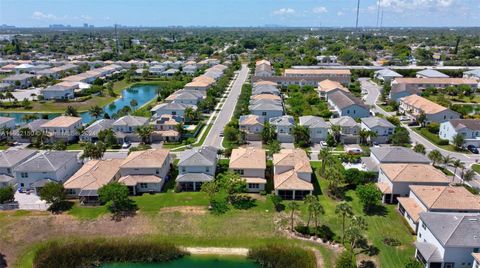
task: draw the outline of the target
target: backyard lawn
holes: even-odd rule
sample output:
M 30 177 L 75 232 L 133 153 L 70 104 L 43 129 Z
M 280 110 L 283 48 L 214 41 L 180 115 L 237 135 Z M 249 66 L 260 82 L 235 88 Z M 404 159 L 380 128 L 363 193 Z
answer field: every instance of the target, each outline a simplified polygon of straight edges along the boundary
M 480 165 L 478 164 L 474 164 L 473 166 L 472 164 L 472 169 L 479 174 L 480 174 Z
M 433 133 L 432 133 L 426 128 L 412 128 L 413 130 L 434 144 L 442 149 L 454 152 L 458 152 L 457 148 L 453 145 L 450 144 L 446 145 L 440 145 L 439 143 L 441 139 L 440 138 L 437 134 Z M 461 152 L 468 153 L 468 151 L 467 151 L 463 151 Z

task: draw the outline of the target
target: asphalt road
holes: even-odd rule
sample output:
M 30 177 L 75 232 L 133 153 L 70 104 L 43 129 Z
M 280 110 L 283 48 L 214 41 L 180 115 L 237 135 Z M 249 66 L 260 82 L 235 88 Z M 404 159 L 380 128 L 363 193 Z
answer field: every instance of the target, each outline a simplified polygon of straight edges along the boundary
M 220 137 L 220 132 L 224 130 L 225 125 L 229 122 L 234 112 L 235 107 L 239 96 L 240 95 L 242 86 L 245 82 L 248 76 L 248 67 L 244 64 L 239 72 L 237 78 L 234 82 L 232 86 L 231 90 L 221 110 L 218 114 L 216 120 L 215 120 L 211 129 L 207 136 L 203 145 L 206 146 L 212 146 L 218 148 L 222 148 L 222 139 L 224 138 Z

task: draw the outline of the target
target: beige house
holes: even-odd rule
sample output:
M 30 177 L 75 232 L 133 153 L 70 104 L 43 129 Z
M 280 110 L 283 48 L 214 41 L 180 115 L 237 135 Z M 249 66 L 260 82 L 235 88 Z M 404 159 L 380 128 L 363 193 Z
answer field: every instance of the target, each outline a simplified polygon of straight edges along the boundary
M 318 91 L 320 97 L 325 98 L 328 93 L 331 93 L 338 90 L 346 92 L 348 92 L 350 91 L 341 84 L 341 83 L 327 79 L 320 82 L 318 84 L 317 93 Z
M 144 151 L 136 151 L 129 154 L 120 167 L 120 175 L 123 176 L 119 179 L 119 183 L 123 183 L 128 186 L 131 194 L 134 195 L 150 192 L 160 192 L 167 178 L 170 168 L 171 161 L 170 151 L 165 149 L 151 149 Z
M 264 126 L 264 117 L 262 116 L 255 115 L 249 114 L 251 115 L 246 115 L 240 116 L 239 121 L 239 129 L 245 133 L 246 139 L 248 141 L 261 141 L 262 137 L 261 136 Z
M 77 131 L 82 125 L 82 122 L 80 117 L 63 116 L 59 116 L 41 125 L 40 128 L 50 137 L 51 141 L 58 141 L 56 140 L 65 141 L 72 141 L 78 138 L 79 134 Z
M 195 90 L 203 92 L 206 92 L 208 88 L 209 88 L 215 83 L 215 79 L 207 76 L 202 75 L 195 78 L 194 78 L 192 82 L 186 84 L 184 87 L 185 90 Z
M 426 116 L 426 123 L 436 122 L 437 123 L 442 123 L 454 119 L 458 119 L 460 116 L 460 114 L 447 108 L 440 105 L 422 97 L 417 95 L 412 95 L 400 99 L 399 106 L 399 111 L 404 113 L 412 118 L 416 120 L 423 112 Z
M 314 188 L 311 182 L 312 170 L 309 159 L 305 151 L 300 149 L 283 149 L 278 153 L 273 155 L 274 175 L 274 187 L 275 193 L 284 199 L 289 200 L 303 200 L 305 197 L 313 192 Z
M 409 197 L 398 197 L 398 210 L 405 218 L 411 228 L 416 232 L 418 227 L 418 222 L 420 217 L 420 213 L 425 212 L 461 213 L 476 213 L 480 212 L 480 197 L 471 193 L 464 187 L 440 186 L 410 186 L 410 192 Z
M 81 202 L 94 202 L 98 200 L 98 189 L 107 184 L 120 178 L 119 167 L 123 163 L 124 159 L 110 159 L 108 160 L 91 160 L 86 163 L 73 175 L 64 183 L 64 187 L 66 190 L 68 197 L 74 198 L 78 197 Z
M 247 148 L 241 148 L 233 149 L 230 158 L 229 166 L 229 170 L 238 174 L 243 178 L 244 178 L 247 184 L 247 192 L 259 192 L 265 190 L 266 181 L 265 177 L 266 165 L 266 151 L 263 149 L 249 147 Z
M 385 203 L 396 203 L 398 197 L 407 197 L 410 192 L 410 186 L 418 185 L 429 186 L 447 186 L 452 181 L 445 174 L 431 165 L 427 164 L 407 163 L 398 163 L 394 164 L 379 164 L 379 174 L 377 186 L 383 195 L 382 201 Z

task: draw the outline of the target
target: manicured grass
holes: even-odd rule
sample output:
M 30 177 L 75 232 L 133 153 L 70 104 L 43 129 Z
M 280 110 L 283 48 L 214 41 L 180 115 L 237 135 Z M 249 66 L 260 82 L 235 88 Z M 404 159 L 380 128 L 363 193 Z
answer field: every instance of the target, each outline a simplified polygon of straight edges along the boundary
M 395 110 L 395 108 L 389 105 L 381 104 L 377 105 L 385 111 L 388 112 L 394 112 Z
M 68 212 L 68 214 L 76 217 L 82 220 L 92 220 L 97 218 L 107 213 L 108 213 L 106 206 L 94 206 L 90 207 L 82 206 L 75 204 Z
M 480 174 L 480 165 L 478 164 L 473 164 L 472 167 L 473 170 L 479 174 Z
M 74 143 L 72 144 L 68 144 L 67 146 L 67 150 L 83 150 L 84 148 L 84 144 L 80 143 Z
M 168 207 L 185 206 L 207 206 L 209 202 L 206 194 L 201 192 L 187 192 L 179 193 L 167 192 L 169 193 L 153 194 L 145 194 L 141 196 L 137 196 L 132 198 L 138 206 L 140 212 L 149 213 L 157 213 L 162 208 Z
M 413 128 L 413 130 L 434 144 L 442 149 L 454 152 L 458 152 L 457 148 L 454 146 L 450 144 L 448 145 L 441 145 L 437 144 L 439 143 L 441 139 L 440 138 L 437 134 L 433 133 L 432 133 L 425 128 Z M 461 152 L 468 153 L 468 151 L 467 151 L 463 151 Z
M 204 133 L 203 134 L 203 135 L 199 141 L 192 146 L 199 146 L 203 145 L 204 142 L 210 131 L 213 126 L 213 124 L 209 124 L 206 129 Z

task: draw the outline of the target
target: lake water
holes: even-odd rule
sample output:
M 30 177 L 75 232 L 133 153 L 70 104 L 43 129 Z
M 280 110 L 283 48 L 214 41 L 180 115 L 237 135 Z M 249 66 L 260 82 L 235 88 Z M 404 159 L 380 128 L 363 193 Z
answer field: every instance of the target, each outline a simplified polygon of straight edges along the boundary
M 184 257 L 184 258 L 170 262 L 164 263 L 142 264 L 106 264 L 101 267 L 103 268 L 260 268 L 260 266 L 244 258 L 212 257 Z
M 133 86 L 122 91 L 120 97 L 112 103 L 108 104 L 103 108 L 105 112 L 111 115 L 117 112 L 126 106 L 130 106 L 130 101 L 133 99 L 137 100 L 138 106 L 134 108 L 138 108 L 147 103 L 157 96 L 157 86 L 153 85 L 136 85 L 138 86 Z M 15 118 L 17 123 L 22 123 L 22 118 L 25 113 L 17 112 L 2 112 L 0 116 L 11 117 Z M 84 112 L 80 114 L 82 118 L 82 123 L 90 123 L 93 119 L 88 112 Z M 47 113 L 49 119 L 59 116 L 61 114 L 51 113 Z M 41 116 L 43 114 L 37 113 Z

